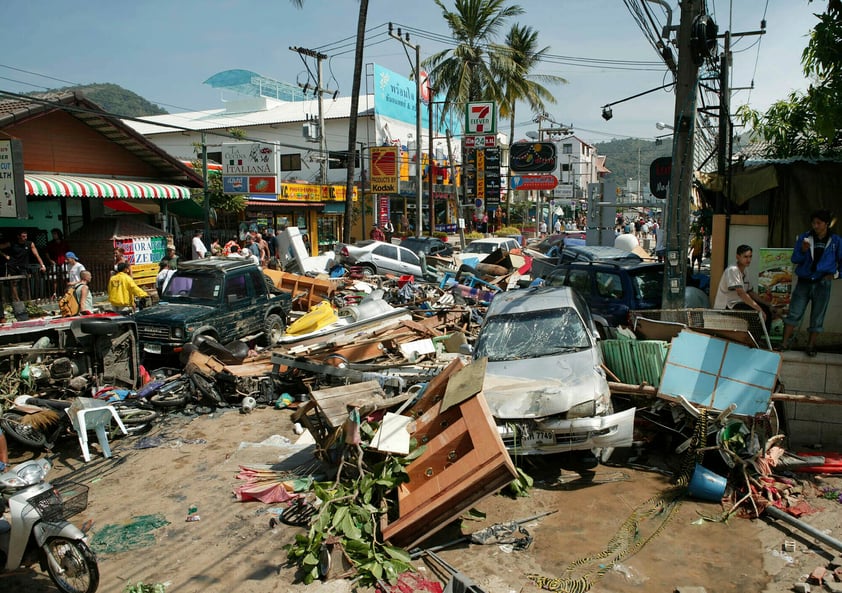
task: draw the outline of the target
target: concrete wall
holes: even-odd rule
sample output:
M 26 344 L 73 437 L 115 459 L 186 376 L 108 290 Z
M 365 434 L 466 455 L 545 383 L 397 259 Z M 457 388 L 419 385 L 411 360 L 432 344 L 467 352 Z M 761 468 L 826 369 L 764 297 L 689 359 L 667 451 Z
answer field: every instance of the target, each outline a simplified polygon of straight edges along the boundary
M 788 394 L 815 395 L 841 402 L 837 404 L 816 404 L 784 402 L 786 424 L 783 428 L 788 436 L 790 449 L 797 449 L 807 445 L 821 445 L 821 449 L 837 451 L 842 448 L 842 355 L 822 353 L 813 358 L 807 357 L 805 353 L 798 351 L 789 351 L 784 353 L 780 379 L 783 384 L 783 392 Z

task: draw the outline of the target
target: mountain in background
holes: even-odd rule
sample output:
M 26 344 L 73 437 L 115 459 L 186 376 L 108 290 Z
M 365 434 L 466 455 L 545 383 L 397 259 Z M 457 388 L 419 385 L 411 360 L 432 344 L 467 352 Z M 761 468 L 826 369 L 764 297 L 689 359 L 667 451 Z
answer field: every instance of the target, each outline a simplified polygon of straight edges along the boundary
M 633 138 L 635 139 L 613 139 L 608 142 L 596 144 L 598 154 L 606 157 L 605 165 L 611 172 L 605 179 L 624 188 L 630 179 L 637 180 L 640 176 L 642 188 L 649 182 L 649 166 L 655 158 L 672 155 L 672 138 L 665 138 L 659 145 L 654 141 Z
M 168 111 L 129 90 L 125 89 L 118 85 L 110 83 L 93 83 L 93 84 L 70 86 L 52 90 L 51 92 L 72 92 L 77 91 L 81 92 L 89 99 L 107 111 L 121 116 L 136 117 L 167 114 Z

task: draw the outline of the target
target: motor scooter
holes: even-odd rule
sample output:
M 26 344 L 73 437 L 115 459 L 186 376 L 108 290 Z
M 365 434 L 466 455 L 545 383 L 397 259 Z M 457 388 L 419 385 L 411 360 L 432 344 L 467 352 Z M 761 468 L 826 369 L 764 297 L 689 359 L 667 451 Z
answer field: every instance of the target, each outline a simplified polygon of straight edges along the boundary
M 9 516 L 0 516 L 0 573 L 15 570 L 22 566 L 29 567 L 38 562 L 41 569 L 46 571 L 59 590 L 65 593 L 93 593 L 98 589 L 99 573 L 96 556 L 87 544 L 85 534 L 67 519 L 87 508 L 87 486 L 71 482 L 55 486 L 45 480 L 51 465 L 50 460 L 43 458 L 22 463 L 0 475 L 0 510 L 9 509 Z

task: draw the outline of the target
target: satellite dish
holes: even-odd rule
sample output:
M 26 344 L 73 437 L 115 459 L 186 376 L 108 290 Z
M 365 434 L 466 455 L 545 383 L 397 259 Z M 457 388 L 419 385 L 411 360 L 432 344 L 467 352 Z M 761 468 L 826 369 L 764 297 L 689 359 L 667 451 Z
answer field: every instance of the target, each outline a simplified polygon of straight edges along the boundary
M 526 137 L 531 139 L 536 140 L 539 138 L 539 134 L 535 131 L 528 131 L 525 133 Z

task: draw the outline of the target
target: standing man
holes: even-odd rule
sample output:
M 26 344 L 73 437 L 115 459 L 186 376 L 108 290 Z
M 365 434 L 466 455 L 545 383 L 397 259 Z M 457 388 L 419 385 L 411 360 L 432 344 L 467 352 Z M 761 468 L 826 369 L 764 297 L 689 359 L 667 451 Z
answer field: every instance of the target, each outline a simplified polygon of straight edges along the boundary
M 384 238 L 387 243 L 392 243 L 392 237 L 395 231 L 394 226 L 390 219 L 387 219 L 385 224 L 383 230 L 385 236 Z
M 135 298 L 144 298 L 149 295 L 135 283 L 134 279 L 126 272 L 129 268 L 128 263 L 122 262 L 117 265 L 117 272 L 110 279 L 108 285 L 108 297 L 114 311 L 120 313 L 133 313 L 135 308 Z
M 790 302 L 789 314 L 784 321 L 785 326 L 781 349 L 788 350 L 795 328 L 800 324 L 805 312 L 807 304 L 811 303 L 811 309 L 807 355 L 813 358 L 817 353 L 815 344 L 818 333 L 823 332 L 823 323 L 830 297 L 831 281 L 839 276 L 840 267 L 842 267 L 842 239 L 830 230 L 832 216 L 830 212 L 822 209 L 811 213 L 811 229 L 798 236 L 791 257 L 791 262 L 796 265 L 795 271 L 797 280 Z
M 659 217 L 653 225 L 652 231 L 655 235 L 655 254 L 659 262 L 663 262 L 665 259 L 666 244 L 665 243 L 665 231 L 662 227 L 662 222 Z
M 86 269 L 83 264 L 80 263 L 76 254 L 72 250 L 65 253 L 66 265 L 67 283 L 70 284 L 76 284 L 80 282 L 81 278 L 81 272 Z
M 557 217 L 555 222 L 554 225 L 554 234 L 560 234 L 562 229 L 562 225 L 561 218 Z
M 80 307 L 80 315 L 88 315 L 92 314 L 94 309 L 93 300 L 93 296 L 89 285 L 92 278 L 91 272 L 87 270 L 83 270 L 80 274 L 80 281 L 75 289 Z
M 40 272 L 45 273 L 46 267 L 40 256 L 33 242 L 28 240 L 28 235 L 27 231 L 19 231 L 16 236 L 16 240 L 8 246 L 8 254 L 7 269 L 9 275 L 29 275 L 31 265 L 36 265 L 31 262 L 37 261 Z M 18 283 L 14 282 L 11 286 L 12 298 L 13 301 L 19 301 L 18 287 Z
M 206 255 L 207 249 L 202 240 L 203 231 L 198 229 L 194 231 L 194 235 L 191 246 L 191 251 L 192 259 L 203 259 Z

